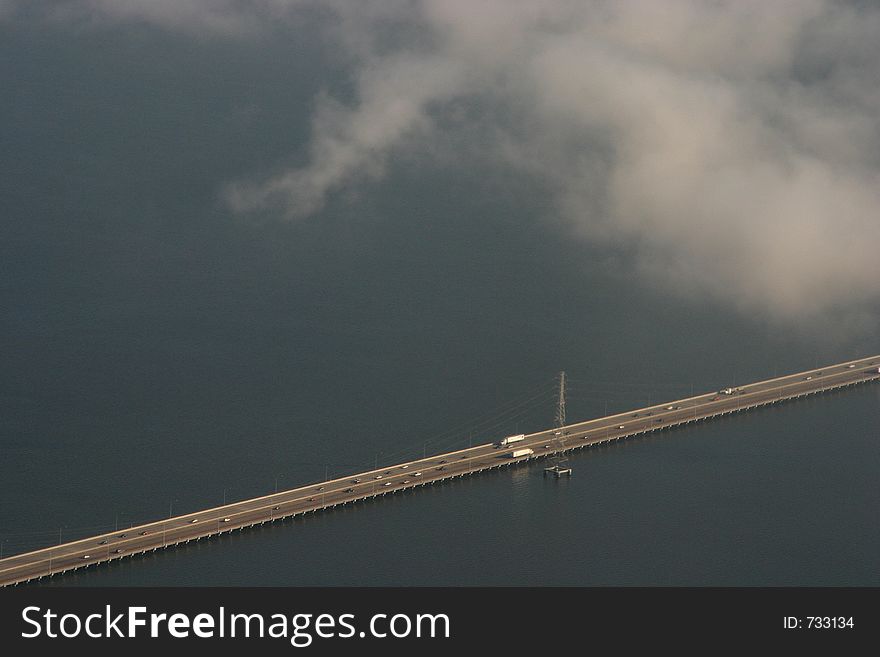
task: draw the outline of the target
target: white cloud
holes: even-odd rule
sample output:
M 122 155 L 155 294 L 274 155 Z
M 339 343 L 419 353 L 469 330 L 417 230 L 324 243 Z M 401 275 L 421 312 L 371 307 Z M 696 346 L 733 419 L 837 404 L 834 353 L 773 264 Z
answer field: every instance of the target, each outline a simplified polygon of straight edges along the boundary
M 378 59 L 374 65 L 362 71 L 359 78 L 360 93 L 356 109 L 351 109 L 324 95 L 318 104 L 312 128 L 311 163 L 306 168 L 287 171 L 258 184 L 240 183 L 231 185 L 225 193 L 229 202 L 236 211 L 252 210 L 268 205 L 280 207 L 290 218 L 311 215 L 322 206 L 326 196 L 349 182 L 381 175 L 388 149 L 412 133 L 429 128 L 426 109 L 430 101 L 446 97 L 457 88 L 462 72 L 457 62 L 431 57 L 394 57 Z
M 277 207 L 291 219 L 315 214 L 328 197 L 384 175 L 385 164 L 400 151 L 428 154 L 449 143 L 460 145 L 459 158 L 487 157 L 498 167 L 514 167 L 542 181 L 555 199 L 557 213 L 583 240 L 628 246 L 635 269 L 656 286 L 733 303 L 745 311 L 782 319 L 845 311 L 862 323 L 864 306 L 880 301 L 880 44 L 880 10 L 857 2 L 745 0 L 592 0 L 424 0 L 324 1 L 70 0 L 66 5 L 114 20 L 142 20 L 172 28 L 241 35 L 281 24 L 295 31 L 297 12 L 304 8 L 328 13 L 324 36 L 351 66 L 355 98 L 342 100 L 324 94 L 316 104 L 307 165 L 228 187 L 227 199 L 237 211 Z M 463 100 L 483 109 L 477 115 L 452 111 Z

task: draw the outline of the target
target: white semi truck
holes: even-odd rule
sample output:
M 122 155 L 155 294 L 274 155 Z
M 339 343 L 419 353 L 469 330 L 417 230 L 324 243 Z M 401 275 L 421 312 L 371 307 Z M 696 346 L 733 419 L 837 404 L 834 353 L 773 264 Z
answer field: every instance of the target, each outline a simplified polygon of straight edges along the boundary
M 517 458 L 534 454 L 533 450 L 529 448 L 523 448 L 525 449 L 520 449 L 510 452 L 509 456 L 512 458 Z
M 517 434 L 519 435 L 514 435 L 506 437 L 501 440 L 497 443 L 500 446 L 505 446 L 517 442 L 521 441 L 525 439 L 525 434 Z

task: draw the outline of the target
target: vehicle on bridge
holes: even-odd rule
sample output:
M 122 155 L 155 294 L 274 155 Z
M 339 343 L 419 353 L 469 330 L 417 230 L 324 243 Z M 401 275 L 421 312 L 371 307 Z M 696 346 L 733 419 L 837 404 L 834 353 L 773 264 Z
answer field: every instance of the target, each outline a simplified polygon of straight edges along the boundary
M 534 454 L 533 450 L 529 448 L 515 450 L 509 453 L 510 458 L 517 458 Z
M 508 436 L 499 441 L 496 445 L 502 447 L 512 443 L 521 441 L 525 439 L 525 434 L 519 434 L 517 435 Z

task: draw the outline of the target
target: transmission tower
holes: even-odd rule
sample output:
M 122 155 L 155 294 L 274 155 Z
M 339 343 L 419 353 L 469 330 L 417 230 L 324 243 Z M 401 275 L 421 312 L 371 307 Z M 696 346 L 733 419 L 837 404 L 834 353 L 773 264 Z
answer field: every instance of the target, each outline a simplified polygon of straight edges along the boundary
M 559 389 L 555 421 L 557 428 L 554 434 L 553 440 L 558 442 L 560 451 L 565 448 L 565 436 L 564 427 L 566 423 L 566 401 L 565 397 L 566 391 L 566 380 L 565 371 L 559 373 Z M 564 451 L 552 457 L 553 466 L 544 469 L 544 476 L 551 474 L 558 478 L 563 475 L 571 476 L 571 469 L 563 466 L 568 460 Z
M 565 394 L 565 386 L 566 380 L 565 373 L 563 370 L 559 375 L 559 389 L 556 414 L 555 420 L 557 427 L 561 429 L 566 423 Z

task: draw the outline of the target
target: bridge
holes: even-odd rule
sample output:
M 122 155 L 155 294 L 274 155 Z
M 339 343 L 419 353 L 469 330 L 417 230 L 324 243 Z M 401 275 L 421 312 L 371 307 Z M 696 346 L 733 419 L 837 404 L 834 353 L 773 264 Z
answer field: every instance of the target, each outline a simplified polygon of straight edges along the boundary
M 63 573 L 219 535 L 257 525 L 279 521 L 477 473 L 527 463 L 535 459 L 557 456 L 573 451 L 820 393 L 880 380 L 880 356 L 874 356 L 655 405 L 529 434 L 508 445 L 489 443 L 372 470 L 135 526 L 128 529 L 88 537 L 0 559 L 0 586 L 6 586 Z

